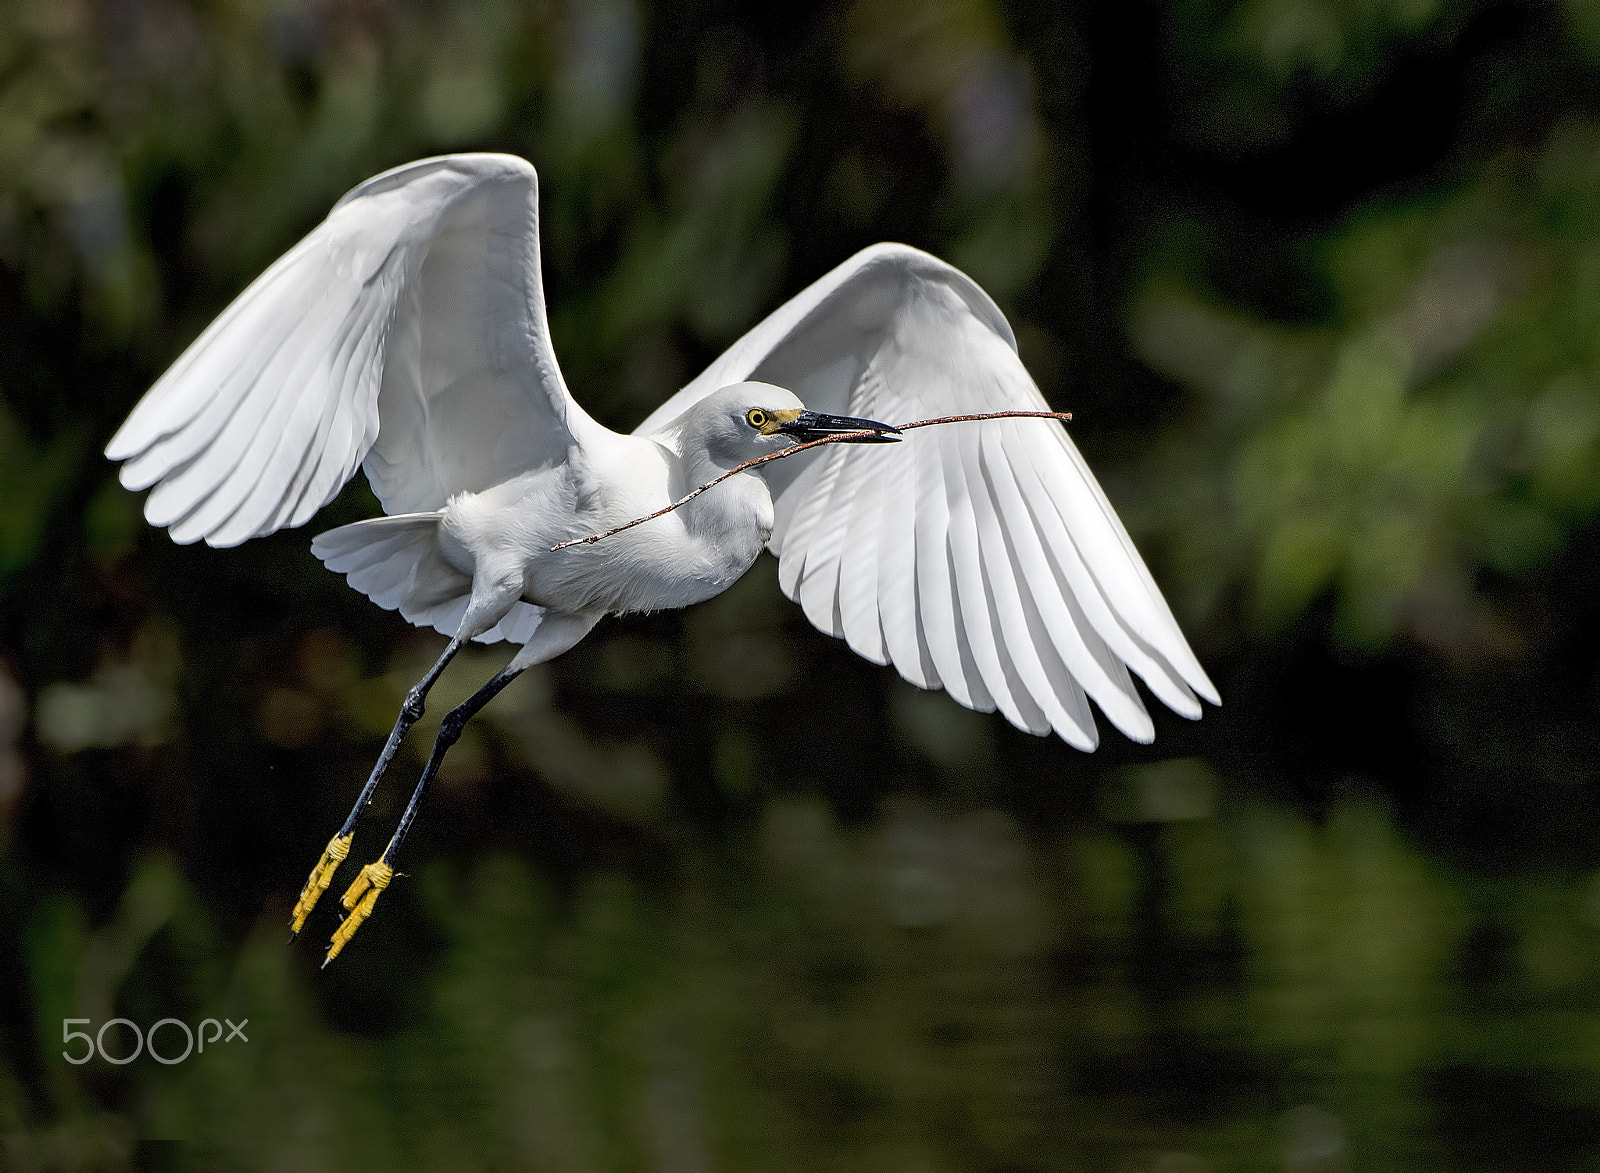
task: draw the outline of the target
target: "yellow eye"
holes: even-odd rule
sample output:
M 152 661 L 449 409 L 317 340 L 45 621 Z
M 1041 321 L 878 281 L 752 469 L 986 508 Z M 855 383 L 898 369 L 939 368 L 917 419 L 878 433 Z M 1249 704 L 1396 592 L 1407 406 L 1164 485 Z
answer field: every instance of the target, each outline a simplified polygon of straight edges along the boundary
M 768 417 L 766 412 L 759 408 L 753 408 L 747 414 L 746 418 L 748 423 L 755 428 L 762 428 L 768 421 Z

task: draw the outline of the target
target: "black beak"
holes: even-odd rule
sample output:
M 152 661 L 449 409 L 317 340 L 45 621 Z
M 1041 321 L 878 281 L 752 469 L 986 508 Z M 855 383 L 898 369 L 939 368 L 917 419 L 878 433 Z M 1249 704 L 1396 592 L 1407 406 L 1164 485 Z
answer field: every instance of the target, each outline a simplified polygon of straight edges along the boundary
M 804 410 L 792 421 L 779 425 L 778 431 L 806 442 L 842 433 L 859 432 L 871 433 L 844 442 L 859 443 L 884 443 L 897 442 L 900 435 L 899 429 L 891 425 L 867 419 L 831 415 Z

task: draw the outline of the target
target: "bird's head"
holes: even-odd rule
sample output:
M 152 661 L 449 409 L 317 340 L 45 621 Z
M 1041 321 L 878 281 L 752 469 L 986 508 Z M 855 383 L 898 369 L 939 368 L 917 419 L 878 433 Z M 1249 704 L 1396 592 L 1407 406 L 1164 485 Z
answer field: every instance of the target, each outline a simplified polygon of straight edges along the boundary
M 807 409 L 801 400 L 788 389 L 761 382 L 743 382 L 722 388 L 703 399 L 685 414 L 684 440 L 698 439 L 715 463 L 732 465 L 801 443 L 841 433 L 863 432 L 868 434 L 844 442 L 880 443 L 897 441 L 900 432 L 894 426 L 872 420 L 821 413 Z

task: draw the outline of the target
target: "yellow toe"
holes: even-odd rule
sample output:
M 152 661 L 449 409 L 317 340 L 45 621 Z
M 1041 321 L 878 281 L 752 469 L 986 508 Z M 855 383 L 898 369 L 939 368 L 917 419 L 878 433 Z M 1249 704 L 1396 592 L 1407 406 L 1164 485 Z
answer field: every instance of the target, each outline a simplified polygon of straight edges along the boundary
M 353 840 L 353 834 L 342 837 L 336 836 L 330 841 L 313 869 L 292 913 L 291 931 L 296 935 L 300 932 L 307 918 L 322 895 L 330 885 L 333 875 L 340 863 L 348 856 Z
M 336 957 L 371 913 L 379 896 L 392 880 L 394 873 L 390 866 L 379 861 L 365 866 L 341 899 L 348 914 L 333 936 L 324 964 Z

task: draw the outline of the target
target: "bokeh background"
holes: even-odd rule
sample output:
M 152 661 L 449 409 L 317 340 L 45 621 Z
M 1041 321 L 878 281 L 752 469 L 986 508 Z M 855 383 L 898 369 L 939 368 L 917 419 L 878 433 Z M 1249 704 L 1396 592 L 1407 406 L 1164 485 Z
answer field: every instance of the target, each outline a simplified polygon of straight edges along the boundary
M 1594 1170 L 1600 1163 L 1600 7 L 1585 0 L 843 0 L 816 6 L 627 0 L 5 0 L 0 35 L 0 1167 L 19 1170 L 157 1168 L 851 1171 Z M 179 547 L 148 527 L 98 451 L 138 396 L 213 315 L 356 181 L 400 161 L 453 149 L 512 150 L 539 166 L 551 321 L 568 382 L 601 420 L 628 429 L 750 324 L 862 245 L 891 238 L 936 251 L 984 283 L 1015 323 L 1023 355 L 1124 515 L 1226 702 L 1194 725 L 1159 710 L 1156 743 L 1080 754 L 914 689 L 809 628 L 765 561 L 724 598 L 685 613 L 614 621 L 498 699 L 451 756 L 376 918 L 335 965 L 319 973 L 328 909 L 288 948 L 284 923 L 307 870 L 362 782 L 404 690 L 443 642 L 375 608 L 314 562 L 303 529 L 227 551 Z M 248 1038 L 174 1064 L 63 1061 L 63 1019 L 249 1018 Z M 424 724 L 358 834 L 357 857 L 384 841 L 431 736 Z M 434 717 L 501 663 L 503 648 L 465 654 L 434 693 Z M 375 511 L 358 477 L 317 527 Z

